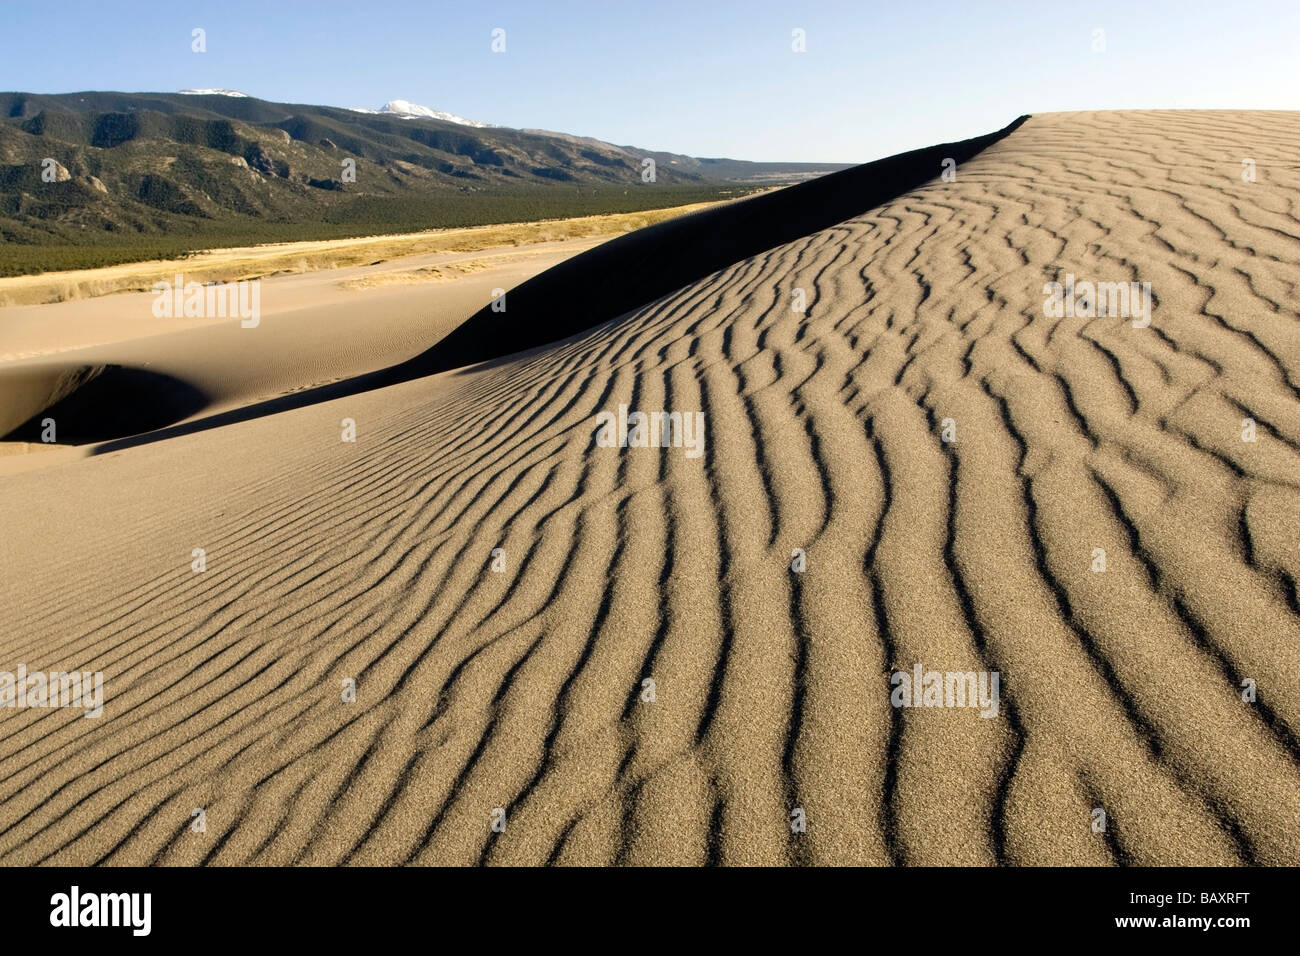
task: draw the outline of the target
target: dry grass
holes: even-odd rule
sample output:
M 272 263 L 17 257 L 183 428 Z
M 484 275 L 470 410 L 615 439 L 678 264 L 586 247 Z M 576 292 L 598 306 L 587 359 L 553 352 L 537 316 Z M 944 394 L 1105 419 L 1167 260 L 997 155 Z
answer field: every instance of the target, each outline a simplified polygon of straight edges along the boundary
M 463 275 L 470 274 L 488 269 L 495 263 L 487 259 L 470 259 L 405 270 L 398 270 L 368 275 L 340 281 L 338 287 L 345 290 L 355 290 L 368 289 L 397 284 L 406 284 L 426 282 L 441 282 L 456 279 Z M 495 262 L 503 261 L 501 257 L 492 257 Z
M 472 252 L 496 247 L 529 245 L 573 239 L 614 236 L 709 207 L 717 203 L 700 203 L 636 212 L 561 219 L 336 240 L 272 244 L 211 250 L 182 259 L 139 262 L 98 269 L 48 273 L 0 279 L 0 306 L 32 305 L 84 299 L 121 292 L 147 291 L 158 281 L 171 281 L 177 273 L 184 273 L 185 281 L 226 282 L 282 274 L 365 265 L 417 254 Z

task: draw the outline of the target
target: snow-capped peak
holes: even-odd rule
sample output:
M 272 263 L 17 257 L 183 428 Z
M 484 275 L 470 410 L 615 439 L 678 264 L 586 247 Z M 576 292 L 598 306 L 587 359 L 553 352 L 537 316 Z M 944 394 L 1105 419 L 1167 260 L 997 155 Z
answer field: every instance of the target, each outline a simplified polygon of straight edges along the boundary
M 479 128 L 486 128 L 493 124 L 472 120 L 400 99 L 395 99 L 386 103 L 378 110 L 363 108 L 352 108 L 353 111 L 375 114 L 384 114 L 406 119 L 415 118 L 427 118 Z
M 180 94 L 193 95 L 220 95 L 234 97 L 246 97 L 249 95 L 235 90 L 221 89 L 184 89 L 179 91 Z

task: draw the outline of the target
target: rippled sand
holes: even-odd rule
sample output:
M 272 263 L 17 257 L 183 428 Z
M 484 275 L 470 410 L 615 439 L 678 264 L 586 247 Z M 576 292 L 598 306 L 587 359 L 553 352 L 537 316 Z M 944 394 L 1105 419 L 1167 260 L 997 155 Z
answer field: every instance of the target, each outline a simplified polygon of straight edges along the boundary
M 1173 864 L 1300 863 L 1300 561 L 1295 532 L 1300 516 L 1300 114 L 1258 112 L 1041 114 L 958 169 L 868 213 L 739 263 L 616 320 L 527 354 L 0 479 L 0 668 L 103 670 L 106 714 L 94 721 L 73 710 L 0 710 L 0 863 L 226 864 L 653 864 Z M 596 415 L 616 408 L 705 412 L 704 452 L 596 447 Z M 1043 285 L 1065 277 L 1152 284 L 1153 319 L 1045 317 Z M 1000 709 L 890 707 L 891 671 L 998 672 Z M 1244 157 L 1255 159 L 1257 182 L 1241 181 Z M 193 809 L 205 809 L 206 833 L 190 830 Z M 207 571 L 191 571 L 193 548 L 205 549 Z

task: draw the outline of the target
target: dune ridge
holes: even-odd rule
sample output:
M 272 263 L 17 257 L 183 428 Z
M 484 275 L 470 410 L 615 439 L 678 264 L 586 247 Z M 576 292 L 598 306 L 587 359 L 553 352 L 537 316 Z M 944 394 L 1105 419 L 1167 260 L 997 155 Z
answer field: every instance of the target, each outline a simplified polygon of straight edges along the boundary
M 368 373 L 337 380 L 177 425 L 102 443 L 97 453 L 132 447 L 371 390 L 540 347 L 604 322 L 724 267 L 813 232 L 901 194 L 932 177 L 936 169 L 970 157 L 1020 126 L 1025 116 L 999 131 L 962 141 L 909 151 L 776 191 L 696 209 L 682 207 L 683 214 L 600 244 L 510 288 L 504 299 L 493 299 L 409 359 Z
M 1300 864 L 1300 609 L 1294 529 L 1300 508 L 1300 355 L 1296 347 L 1300 114 L 1273 111 L 1039 114 L 959 167 L 956 182 L 931 181 L 869 211 L 716 271 L 621 317 L 534 351 L 3 479 L 0 668 L 103 670 L 106 717 L 96 722 L 69 710 L 10 710 L 0 717 L 0 862 L 7 864 Z M 618 406 L 706 413 L 705 453 L 595 446 L 595 416 Z M 1067 272 L 1101 281 L 1150 281 L 1156 303 L 1149 329 L 1121 317 L 1047 318 L 1042 288 Z M 920 664 L 939 671 L 998 671 L 1001 710 L 890 707 L 890 673 Z M 1241 181 L 1242 154 L 1257 160 L 1258 181 Z M 356 422 L 356 443 L 339 441 L 342 418 Z M 205 548 L 207 571 L 191 571 L 192 548 Z M 1244 417 L 1258 423 L 1257 441 L 1240 440 Z M 207 832 L 189 829 L 201 806 Z

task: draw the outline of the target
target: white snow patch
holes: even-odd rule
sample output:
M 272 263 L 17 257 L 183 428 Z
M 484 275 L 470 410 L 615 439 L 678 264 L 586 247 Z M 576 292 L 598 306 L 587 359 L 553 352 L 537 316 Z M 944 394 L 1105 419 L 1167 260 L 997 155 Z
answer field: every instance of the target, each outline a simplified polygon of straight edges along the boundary
M 437 110 L 401 99 L 395 99 L 386 103 L 380 109 L 352 108 L 352 111 L 374 114 L 391 115 L 402 119 L 427 118 L 478 128 L 486 128 L 493 125 Z

